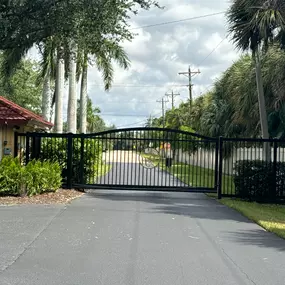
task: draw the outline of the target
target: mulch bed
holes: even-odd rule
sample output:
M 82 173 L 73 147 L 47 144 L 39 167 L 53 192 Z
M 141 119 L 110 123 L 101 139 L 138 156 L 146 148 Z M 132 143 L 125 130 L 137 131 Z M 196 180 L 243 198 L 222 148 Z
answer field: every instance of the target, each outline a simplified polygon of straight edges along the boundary
M 44 205 L 51 204 L 65 204 L 69 203 L 73 200 L 82 196 L 85 193 L 74 190 L 59 189 L 57 192 L 53 193 L 45 193 L 40 195 L 36 195 L 31 197 L 17 197 L 9 196 L 1 197 L 0 195 L 0 205 L 6 205 L 27 204 L 46 204 Z

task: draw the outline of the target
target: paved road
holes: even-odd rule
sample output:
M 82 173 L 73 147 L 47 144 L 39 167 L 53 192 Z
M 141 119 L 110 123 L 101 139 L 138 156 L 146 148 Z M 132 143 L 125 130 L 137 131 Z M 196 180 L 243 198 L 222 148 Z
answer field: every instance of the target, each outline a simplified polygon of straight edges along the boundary
M 102 177 L 98 178 L 97 184 L 107 185 L 116 185 L 139 186 L 150 186 L 173 187 L 189 187 L 184 183 L 175 177 L 167 172 L 160 169 L 158 167 L 150 168 L 143 167 L 141 164 L 146 159 L 142 157 L 135 152 L 129 151 L 112 151 L 105 153 L 103 158 L 105 162 L 111 164 L 111 170 L 107 174 Z
M 285 278 L 285 242 L 272 234 L 266 232 L 237 213 L 200 194 L 186 193 L 145 193 L 96 191 L 85 195 L 66 207 L 56 206 L 24 206 L 0 207 L 0 284 L 36 285 L 59 285 L 63 284 L 76 285 L 185 285 L 254 285 L 283 285 Z
M 156 167 L 154 168 L 148 169 L 144 167 L 138 163 L 122 163 L 113 163 L 110 171 L 105 175 L 99 178 L 97 184 L 108 185 L 116 185 L 139 186 L 149 186 L 172 187 L 189 187 L 184 183 L 175 177 L 167 172 Z

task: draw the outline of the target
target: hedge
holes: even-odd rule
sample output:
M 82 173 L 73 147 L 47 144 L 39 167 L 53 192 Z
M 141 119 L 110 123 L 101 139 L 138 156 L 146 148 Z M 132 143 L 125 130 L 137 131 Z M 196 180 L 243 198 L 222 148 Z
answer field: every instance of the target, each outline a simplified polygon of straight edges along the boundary
M 61 169 L 58 163 L 46 161 L 34 161 L 29 162 L 27 166 L 23 166 L 18 158 L 13 158 L 9 156 L 8 157 L 4 157 L 0 163 L 0 195 L 5 195 L 22 196 L 26 195 L 30 196 L 40 194 L 46 192 L 54 192 L 58 190 L 61 186 Z
M 244 199 L 258 201 L 270 201 L 277 200 L 283 197 L 285 193 L 285 162 L 279 162 L 275 163 L 259 160 L 241 160 L 236 162 L 234 169 L 235 170 L 234 179 L 235 186 L 236 196 Z

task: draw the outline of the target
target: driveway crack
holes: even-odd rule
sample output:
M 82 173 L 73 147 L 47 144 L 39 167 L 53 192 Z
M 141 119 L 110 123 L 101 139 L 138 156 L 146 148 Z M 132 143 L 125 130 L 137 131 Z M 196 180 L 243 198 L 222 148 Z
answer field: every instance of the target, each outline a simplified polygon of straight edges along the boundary
M 257 285 L 257 283 L 255 283 L 243 269 L 228 255 L 224 249 L 225 248 L 220 247 L 224 255 L 236 266 L 243 275 L 245 275 L 246 278 L 255 285 Z

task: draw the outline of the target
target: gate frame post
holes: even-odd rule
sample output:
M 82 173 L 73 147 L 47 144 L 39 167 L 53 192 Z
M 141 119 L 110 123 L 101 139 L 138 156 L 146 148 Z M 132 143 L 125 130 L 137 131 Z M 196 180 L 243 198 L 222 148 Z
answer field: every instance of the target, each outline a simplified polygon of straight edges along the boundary
M 219 177 L 219 139 L 216 140 L 215 153 L 215 171 L 214 184 L 215 182 L 214 186 L 218 194 Z
M 72 176 L 73 168 L 72 170 L 73 154 L 73 133 L 68 133 L 67 140 L 68 138 L 67 151 L 67 189 L 72 189 Z
M 222 197 L 222 183 L 223 167 L 223 138 L 221 137 L 219 137 L 219 165 L 218 182 L 218 187 L 217 189 L 218 199 L 221 199 Z
M 13 154 L 14 158 L 18 157 L 18 140 L 19 136 L 17 131 L 15 131 L 14 134 L 14 156 Z

